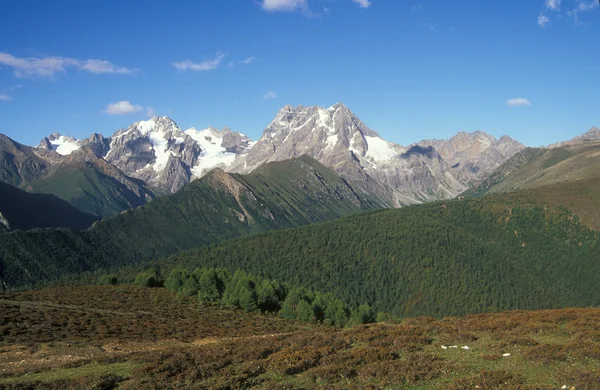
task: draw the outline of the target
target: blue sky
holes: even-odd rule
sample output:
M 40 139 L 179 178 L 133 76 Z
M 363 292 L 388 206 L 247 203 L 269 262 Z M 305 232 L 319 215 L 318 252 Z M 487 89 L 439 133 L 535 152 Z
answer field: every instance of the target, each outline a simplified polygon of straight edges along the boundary
M 250 0 L 152 1 L 4 0 L 0 28 L 0 131 L 24 144 L 37 144 L 42 137 L 54 131 L 82 138 L 96 132 L 108 135 L 153 113 L 171 116 L 182 128 L 229 127 L 257 139 L 281 107 L 287 104 L 329 106 L 342 101 L 369 126 L 391 141 L 405 145 L 426 138 L 446 138 L 459 131 L 483 130 L 499 136 L 505 133 L 533 147 L 576 136 L 600 124 L 600 12 L 597 0 L 533 0 L 511 1 L 471 0 Z

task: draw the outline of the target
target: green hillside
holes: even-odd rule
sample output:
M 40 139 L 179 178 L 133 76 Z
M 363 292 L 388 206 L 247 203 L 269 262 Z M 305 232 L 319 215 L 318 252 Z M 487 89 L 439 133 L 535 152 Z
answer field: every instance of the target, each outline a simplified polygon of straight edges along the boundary
M 331 292 L 353 307 L 367 301 L 377 310 L 401 316 L 442 316 L 516 309 L 538 309 L 564 307 L 586 307 L 600 304 L 600 249 L 596 232 L 580 225 L 577 217 L 564 209 L 546 211 L 537 207 L 522 208 L 503 205 L 503 211 L 495 210 L 498 199 L 489 200 L 469 200 L 435 203 L 350 216 L 337 221 L 233 240 L 161 261 L 163 267 L 183 265 L 189 268 L 197 266 L 222 266 L 234 269 L 240 268 L 250 273 L 321 291 Z
M 543 149 L 527 148 L 508 160 L 486 179 L 473 188 L 467 191 L 462 195 L 469 196 L 479 196 L 487 194 L 508 192 L 516 190 L 537 188 L 543 186 L 573 182 L 596 178 L 600 178 L 600 141 L 590 141 L 584 143 L 549 149 Z
M 28 191 L 38 193 L 48 193 L 53 194 L 68 202 L 83 212 L 103 217 L 111 216 L 124 210 L 140 206 L 144 204 L 155 196 L 153 192 L 146 188 L 143 182 L 129 177 L 100 158 L 87 151 L 75 151 L 68 161 L 62 163 L 52 169 L 51 173 L 39 180 L 30 183 L 25 187 Z
M 307 157 L 269 164 L 246 176 L 228 174 L 218 169 L 191 183 L 174 195 L 160 197 L 145 205 L 99 222 L 87 231 L 80 232 L 64 229 L 13 232 L 0 236 L 0 278 L 13 286 L 55 279 L 63 274 L 131 264 L 136 262 L 164 257 L 177 252 L 238 236 L 330 220 L 355 212 L 380 207 L 366 194 L 358 194 L 349 184 L 327 168 Z
M 68 203 L 60 199 L 53 195 L 41 194 L 32 194 L 7 184 L 0 182 L 0 212 L 10 225 L 11 230 L 24 230 L 36 228 L 55 227 L 67 227 L 75 229 L 86 229 L 92 225 L 98 218 L 92 215 L 83 213 Z

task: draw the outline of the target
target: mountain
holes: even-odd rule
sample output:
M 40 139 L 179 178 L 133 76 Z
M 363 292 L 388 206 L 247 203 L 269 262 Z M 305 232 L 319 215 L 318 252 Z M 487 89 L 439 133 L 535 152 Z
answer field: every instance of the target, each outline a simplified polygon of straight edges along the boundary
M 470 183 L 484 178 L 508 159 L 525 148 L 521 143 L 505 135 L 498 139 L 491 135 L 480 131 L 471 133 L 461 132 L 447 140 L 426 140 L 418 142 L 418 145 L 434 147 L 440 155 L 451 167 L 454 172 L 458 172 L 458 176 L 466 183 Z
M 213 128 L 199 131 L 194 128 L 182 131 L 174 121 L 167 117 L 154 117 L 146 121 L 137 122 L 125 129 L 118 131 L 111 137 L 108 149 L 103 157 L 110 163 L 114 165 L 130 176 L 143 180 L 149 186 L 161 189 L 168 193 L 174 193 L 195 178 L 200 177 L 215 167 L 226 168 L 236 156 L 247 148 L 250 142 L 248 138 L 241 134 L 233 132 L 226 128 L 220 131 Z
M 129 208 L 139 206 L 155 196 L 152 190 L 148 189 L 142 181 L 131 178 L 114 166 L 108 163 L 96 153 L 105 142 L 103 137 L 97 134 L 84 141 L 79 141 L 56 133 L 45 139 L 47 147 L 34 148 L 20 144 L 0 133 L 0 182 L 16 186 L 29 192 L 52 194 L 70 203 L 82 212 L 102 217 L 109 216 Z
M 236 158 L 231 169 L 235 172 L 248 172 L 266 162 L 283 160 L 292 156 L 307 154 L 333 170 L 362 189 L 368 189 L 378 195 L 382 201 L 391 206 L 397 206 L 448 197 L 466 188 L 449 173 L 450 168 L 439 156 L 435 150 L 408 149 L 383 140 L 377 133 L 369 128 L 344 105 L 339 103 L 327 109 L 319 107 L 289 106 L 284 107 L 264 131 L 262 136 L 249 151 Z
M 41 194 L 32 194 L 24 191 L 5 183 L 0 183 L 0 224 L 8 230 L 25 230 L 37 228 L 60 227 L 65 227 L 75 229 L 86 229 L 92 225 L 98 218 L 92 215 L 83 213 L 65 201 L 62 200 L 53 195 Z
M 55 279 L 64 274 L 117 266 L 163 257 L 184 250 L 243 235 L 331 220 L 348 214 L 381 207 L 371 195 L 353 187 L 331 170 L 305 156 L 297 159 L 268 164 L 247 175 L 231 174 L 217 169 L 185 186 L 173 195 L 159 197 L 145 205 L 95 223 L 88 231 L 78 232 L 64 229 L 11 232 L 0 237 L 0 278 L 13 285 Z
M 83 212 L 103 217 L 110 216 L 127 209 L 140 206 L 155 197 L 154 193 L 146 187 L 142 181 L 127 176 L 120 170 L 95 154 L 89 146 L 84 146 L 68 155 L 52 168 L 48 175 L 23 187 L 30 192 L 53 194 L 65 200 Z
M 37 147 L 40 149 L 54 150 L 61 155 L 68 155 L 77 150 L 81 147 L 81 141 L 75 139 L 74 137 L 64 136 L 57 132 L 53 132 L 50 136 L 44 138 Z
M 578 136 L 566 141 L 564 141 L 549 145 L 547 148 L 553 148 L 579 144 L 584 142 L 591 141 L 595 141 L 600 140 L 600 129 L 596 128 L 597 127 L 593 127 L 582 135 Z
M 355 116 L 345 105 L 339 103 L 327 109 L 319 107 L 289 106 L 284 107 L 263 133 L 262 137 L 245 153 L 236 158 L 231 168 L 233 172 L 249 172 L 266 162 L 282 160 L 303 154 L 307 154 L 333 169 L 343 177 L 364 189 L 369 189 L 379 195 L 382 200 L 391 206 L 398 206 L 454 197 L 466 189 L 468 184 L 475 177 L 484 176 L 523 146 L 506 136 L 498 140 L 482 132 L 471 134 L 462 133 L 447 141 L 424 141 L 408 147 L 403 147 L 384 140 Z
M 343 104 L 339 103 L 329 108 L 296 106 L 287 106 L 281 109 L 257 142 L 227 128 L 220 130 L 211 127 L 201 130 L 192 127 L 184 131 L 169 117 L 155 117 L 134 123 L 108 137 L 96 134 L 85 140 L 80 140 L 54 133 L 42 141 L 37 150 L 54 150 L 65 157 L 82 147 L 87 147 L 128 176 L 142 181 L 146 187 L 159 194 L 174 193 L 194 179 L 201 177 L 217 167 L 229 172 L 249 173 L 266 163 L 296 158 L 306 154 L 335 171 L 355 187 L 377 195 L 380 203 L 394 207 L 453 197 L 467 189 L 474 181 L 482 179 L 524 146 L 505 135 L 498 140 L 484 132 L 460 133 L 448 140 L 427 140 L 405 147 L 384 140 L 373 130 L 369 128 Z
M 49 172 L 52 163 L 60 159 L 60 156 L 54 152 L 50 152 L 29 147 L 16 142 L 4 135 L 0 133 L 0 181 L 6 183 L 16 186 L 39 179 Z

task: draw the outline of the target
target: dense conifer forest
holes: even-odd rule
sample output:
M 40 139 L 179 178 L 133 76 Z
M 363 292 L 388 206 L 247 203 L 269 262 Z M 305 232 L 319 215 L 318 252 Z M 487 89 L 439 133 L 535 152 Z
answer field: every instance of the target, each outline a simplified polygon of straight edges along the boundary
M 397 316 L 443 316 L 517 309 L 539 309 L 563 307 L 588 307 L 600 304 L 600 287 L 598 283 L 600 249 L 595 232 L 580 224 L 578 218 L 565 209 L 545 210 L 539 207 L 523 208 L 508 208 L 502 213 L 489 211 L 490 207 L 482 200 L 449 201 L 391 210 L 365 213 L 326 223 L 246 237 L 207 247 L 160 261 L 163 267 L 187 266 L 224 267 L 234 270 L 239 268 L 253 274 L 320 291 L 331 292 L 354 308 L 364 302 L 372 304 L 375 310 L 388 312 Z

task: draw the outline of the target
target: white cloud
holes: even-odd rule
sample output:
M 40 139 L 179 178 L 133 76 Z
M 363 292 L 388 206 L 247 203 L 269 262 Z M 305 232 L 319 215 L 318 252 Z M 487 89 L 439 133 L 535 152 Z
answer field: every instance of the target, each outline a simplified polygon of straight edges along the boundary
M 264 95 L 263 94 L 263 99 L 275 99 L 276 97 L 276 93 L 272 91 L 269 91 L 269 92 Z
M 124 67 L 120 67 L 115 65 L 108 61 L 104 60 L 91 59 L 85 61 L 81 63 L 81 69 L 97 74 L 127 74 L 132 73 L 132 70 Z
M 148 117 L 152 117 L 156 116 L 156 112 L 154 108 L 148 107 L 146 107 L 146 114 Z
M 306 10 L 308 7 L 306 0 L 263 0 L 261 5 L 263 9 L 269 12 L 289 12 L 299 10 Z
M 545 3 L 546 8 L 553 10 L 557 10 L 560 8 L 561 0 L 546 0 Z
M 600 8 L 600 3 L 596 0 L 573 0 L 566 3 L 573 5 L 565 5 L 562 0 L 544 0 L 545 10 L 542 10 L 542 14 L 538 16 L 537 20 L 539 27 L 545 27 L 550 21 L 549 17 L 543 14 L 545 11 L 549 10 L 556 13 L 560 16 L 565 15 L 572 17 L 576 26 L 586 27 L 589 26 L 589 22 L 582 22 L 579 18 L 580 14 L 586 12 L 598 9 Z
M 143 111 L 143 107 L 139 105 L 134 105 L 127 101 L 118 101 L 120 102 L 112 103 L 108 104 L 105 109 L 105 112 L 110 115 L 125 115 L 139 112 Z
M 599 2 L 595 0 L 589 0 L 587 1 L 579 0 L 578 5 L 576 9 L 577 11 L 584 12 L 589 11 L 596 8 L 599 8 L 600 6 Z
M 194 71 L 208 71 L 216 69 L 218 67 L 225 56 L 225 53 L 217 53 L 217 57 L 213 60 L 209 60 L 198 63 L 193 62 L 188 60 L 180 62 L 174 62 L 172 65 L 177 69 L 181 71 L 185 71 L 189 70 Z
M 416 4 L 412 5 L 410 9 L 412 12 L 421 11 L 422 11 L 422 5 L 420 4 Z
M 513 99 L 509 99 L 506 103 L 507 105 L 512 107 L 521 106 L 531 106 L 531 102 L 527 99 L 523 98 L 511 98 Z
M 14 74 L 18 77 L 31 77 L 35 76 L 44 77 L 50 77 L 59 72 L 64 74 L 69 67 L 85 71 L 96 74 L 128 74 L 133 72 L 134 70 L 124 67 L 117 66 L 106 60 L 90 59 L 82 61 L 74 58 L 62 57 L 55 56 L 43 57 L 19 58 L 7 53 L 0 52 L 0 65 L 3 65 L 14 68 Z
M 11 100 L 11 97 L 8 95 L 4 94 L 0 94 L 0 101 L 6 101 Z
M 372 5 L 370 1 L 368 0 L 351 0 L 355 3 L 358 4 L 360 8 L 368 8 Z
M 254 55 L 243 60 L 235 61 L 231 61 L 228 63 L 228 67 L 230 68 L 234 68 L 236 63 L 239 64 L 244 65 L 248 65 L 254 61 L 255 59 Z

